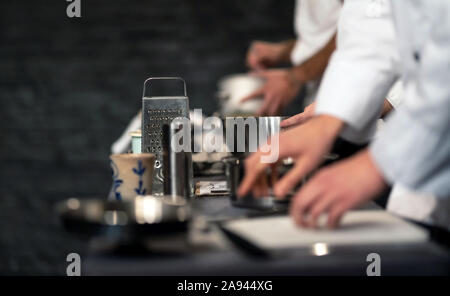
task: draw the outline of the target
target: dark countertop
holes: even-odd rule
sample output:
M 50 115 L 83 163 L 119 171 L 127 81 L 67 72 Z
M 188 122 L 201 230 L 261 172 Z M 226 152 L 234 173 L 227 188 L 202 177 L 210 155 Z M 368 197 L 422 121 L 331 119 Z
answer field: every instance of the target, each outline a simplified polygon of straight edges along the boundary
M 366 275 L 366 269 L 369 264 L 366 260 L 367 255 L 374 252 L 379 254 L 381 258 L 381 275 L 450 275 L 450 252 L 431 241 L 422 244 L 362 246 L 351 246 L 331 248 L 326 256 L 317 256 L 313 254 L 311 249 L 300 248 L 296 249 L 285 249 L 262 256 L 230 243 L 217 228 L 213 227 L 215 234 L 220 238 L 216 243 L 215 247 L 199 250 L 190 248 L 173 252 L 138 252 L 124 249 L 113 252 L 99 252 L 96 247 L 92 247 L 83 261 L 83 274 L 88 275 L 260 275 Z M 194 203 L 195 210 L 204 214 L 207 219 L 229 218 L 255 214 L 258 211 L 232 207 L 227 197 L 210 197 L 197 199 Z M 378 208 L 373 203 L 360 210 Z

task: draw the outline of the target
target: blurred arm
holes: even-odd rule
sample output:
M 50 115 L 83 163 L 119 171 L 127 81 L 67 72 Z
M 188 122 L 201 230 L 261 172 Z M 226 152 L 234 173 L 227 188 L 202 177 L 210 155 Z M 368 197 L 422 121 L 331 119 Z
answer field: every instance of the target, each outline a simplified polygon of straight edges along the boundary
M 306 83 L 306 82 L 318 79 L 322 75 L 326 68 L 328 64 L 329 59 L 336 47 L 336 33 L 333 36 L 324 47 L 303 63 L 300 65 L 292 67 L 290 71 L 292 77 L 296 80 L 301 83 Z

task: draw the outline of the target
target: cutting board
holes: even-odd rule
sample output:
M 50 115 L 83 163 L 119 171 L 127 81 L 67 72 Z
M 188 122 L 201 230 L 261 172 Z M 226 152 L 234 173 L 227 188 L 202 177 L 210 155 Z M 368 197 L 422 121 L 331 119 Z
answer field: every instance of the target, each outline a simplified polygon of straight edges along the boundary
M 265 249 L 273 249 L 299 247 L 310 247 L 317 243 L 324 243 L 330 245 L 365 245 L 382 244 L 387 245 L 409 243 L 419 243 L 428 240 L 428 232 L 421 228 L 405 221 L 381 210 L 360 210 L 358 211 L 351 211 L 346 214 L 341 221 L 340 227 L 336 229 L 332 230 L 322 227 L 316 230 L 297 227 L 289 216 L 280 216 L 237 220 L 226 222 L 223 226 L 225 229 L 259 247 Z M 324 225 L 326 217 L 321 217 L 320 224 Z

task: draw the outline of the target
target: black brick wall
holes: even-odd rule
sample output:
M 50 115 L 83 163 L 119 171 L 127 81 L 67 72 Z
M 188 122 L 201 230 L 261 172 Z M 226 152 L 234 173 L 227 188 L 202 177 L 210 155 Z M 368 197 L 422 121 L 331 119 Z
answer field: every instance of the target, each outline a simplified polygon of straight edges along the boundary
M 65 13 L 67 2 L 63 0 L 0 1 L 0 273 L 51 274 L 64 273 L 65 255 L 70 252 L 83 252 L 84 243 L 63 232 L 52 210 L 54 203 L 70 196 L 105 196 L 110 186 L 108 159 L 110 145 L 119 135 L 140 106 L 142 81 L 149 76 L 182 76 L 187 80 L 191 107 L 202 107 L 205 113 L 212 113 L 217 107 L 213 98 L 218 78 L 228 74 L 245 71 L 243 62 L 247 46 L 252 39 L 279 40 L 293 36 L 292 23 L 294 1 L 256 0 L 183 0 L 110 0 L 82 0 L 82 19 L 68 19 Z

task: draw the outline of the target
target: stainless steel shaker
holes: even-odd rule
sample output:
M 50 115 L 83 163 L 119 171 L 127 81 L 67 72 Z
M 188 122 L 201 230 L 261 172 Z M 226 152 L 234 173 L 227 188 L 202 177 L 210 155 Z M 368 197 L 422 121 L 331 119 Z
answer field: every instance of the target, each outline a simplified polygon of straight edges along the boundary
M 169 124 L 164 124 L 162 128 L 163 134 L 163 141 L 162 145 L 163 151 L 163 173 L 165 177 L 164 180 L 164 195 L 181 196 L 186 198 L 194 196 L 193 175 L 192 156 L 191 152 L 185 151 L 175 151 L 172 146 L 172 140 L 174 137 L 175 133 L 180 132 L 181 127 L 177 125 L 176 119 Z
M 233 201 L 237 199 L 236 192 L 240 182 L 241 177 L 243 174 L 243 167 L 241 164 L 242 160 L 238 157 L 232 156 L 228 156 L 230 157 L 226 157 L 222 158 L 222 162 L 224 163 L 225 167 L 225 174 L 227 182 L 227 185 L 230 193 L 230 197 Z

